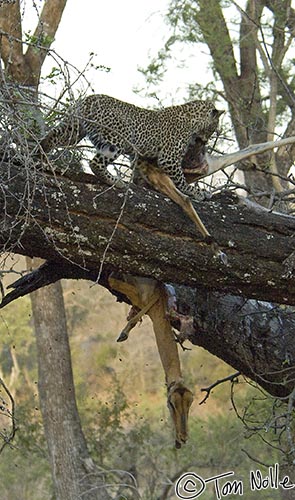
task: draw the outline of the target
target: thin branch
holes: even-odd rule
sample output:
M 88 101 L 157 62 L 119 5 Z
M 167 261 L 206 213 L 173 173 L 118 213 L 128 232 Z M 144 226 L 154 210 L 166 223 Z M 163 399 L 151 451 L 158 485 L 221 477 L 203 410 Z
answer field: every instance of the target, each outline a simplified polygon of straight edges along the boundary
M 199 405 L 204 404 L 209 397 L 212 389 L 221 384 L 228 381 L 235 382 L 235 379 L 242 374 L 238 371 L 222 379 L 218 379 L 218 380 L 209 386 L 205 388 L 201 388 L 201 391 L 207 393 L 203 400 L 199 403 Z
M 260 465 L 264 467 L 268 468 L 273 464 L 267 464 L 261 461 L 256 458 L 255 458 L 251 455 L 250 455 L 248 451 L 242 448 L 241 451 L 246 454 L 248 458 L 256 463 L 258 463 Z
M 0 378 L 0 386 L 2 386 L 6 393 L 9 398 L 11 405 L 11 411 L 8 412 L 8 414 L 11 419 L 12 424 L 11 425 L 11 430 L 9 434 L 2 435 L 3 439 L 3 443 L 1 447 L 0 448 L 0 454 L 1 454 L 6 445 L 10 445 L 14 438 L 17 430 L 15 416 L 15 404 L 14 399 L 11 393 L 8 388 L 5 384 L 3 380 Z

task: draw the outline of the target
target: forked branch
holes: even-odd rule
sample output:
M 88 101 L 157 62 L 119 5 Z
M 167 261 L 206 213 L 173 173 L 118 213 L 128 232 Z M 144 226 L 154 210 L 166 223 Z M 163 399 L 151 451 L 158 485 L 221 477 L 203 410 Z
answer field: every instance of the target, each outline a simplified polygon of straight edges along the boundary
M 217 386 L 225 382 L 229 381 L 234 382 L 241 374 L 242 373 L 238 371 L 228 376 L 221 379 L 219 379 L 213 383 L 209 386 L 205 388 L 201 388 L 201 391 L 206 393 L 205 397 L 200 401 L 199 405 L 204 404 L 209 397 L 212 390 Z

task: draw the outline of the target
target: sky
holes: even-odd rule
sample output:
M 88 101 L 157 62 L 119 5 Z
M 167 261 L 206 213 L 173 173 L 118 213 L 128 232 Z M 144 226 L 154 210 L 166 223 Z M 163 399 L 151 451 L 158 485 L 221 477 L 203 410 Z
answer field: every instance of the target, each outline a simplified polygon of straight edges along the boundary
M 169 4 L 169 0 L 108 0 L 104 1 L 92 0 L 68 0 L 57 34 L 53 47 L 62 57 L 81 69 L 85 66 L 91 52 L 96 53 L 95 64 L 110 67 L 109 73 L 91 71 L 87 75 L 91 82 L 96 93 L 104 93 L 135 104 L 144 105 L 146 99 L 141 95 L 136 95 L 133 91 L 134 87 L 145 87 L 144 77 L 138 72 L 138 66 L 146 67 L 150 57 L 155 56 L 169 36 L 169 29 L 163 18 Z M 188 70 L 181 68 L 173 68 L 171 75 L 163 85 L 163 94 L 167 95 L 167 105 L 178 101 L 182 102 L 186 94 L 184 88 L 189 79 Z M 207 71 L 208 61 L 204 54 L 198 54 L 197 76 Z M 44 71 L 49 73 L 54 62 L 48 58 L 44 67 Z M 33 12 L 29 19 L 32 24 Z
M 162 47 L 172 33 L 164 18 L 171 0 L 68 0 L 52 47 L 61 57 L 81 70 L 85 67 L 91 52 L 96 54 L 93 60 L 94 65 L 103 65 L 111 69 L 108 73 L 91 69 L 86 75 L 95 93 L 103 93 L 143 107 L 155 107 L 159 104 L 155 98 L 147 100 L 145 91 L 147 86 L 143 75 L 138 71 L 138 67 L 147 67 L 150 60 Z M 208 48 L 204 45 L 190 48 L 185 44 L 178 52 L 178 61 L 184 60 L 185 65 L 177 67 L 175 62 L 171 63 L 164 81 L 159 84 L 158 96 L 162 105 L 166 106 L 183 103 L 188 97 L 187 84 L 195 82 L 205 85 L 212 77 Z M 37 19 L 33 5 L 41 6 L 45 0 L 21 0 L 25 12 L 24 29 L 34 31 Z M 48 74 L 56 63 L 51 57 L 47 57 L 42 74 Z M 54 97 L 59 97 L 61 86 L 47 86 L 45 91 Z M 236 7 L 227 10 L 226 16 L 237 15 Z M 221 100 L 217 104 L 218 109 L 226 109 L 226 103 Z M 144 89 L 139 95 L 133 91 L 135 87 Z M 236 0 L 242 8 L 246 0 Z M 227 113 L 222 118 L 222 124 L 227 121 Z M 92 90 L 88 88 L 86 94 L 90 94 Z M 82 85 L 86 86 L 82 79 L 79 79 Z M 295 7 L 295 0 L 292 0 L 292 6 Z
M 123 100 L 137 102 L 142 99 L 136 96 L 132 90 L 135 85 L 144 85 L 144 80 L 137 70 L 137 66 L 145 66 L 148 62 L 149 54 L 156 54 L 168 32 L 168 28 L 164 25 L 163 16 L 167 8 L 168 0 L 151 0 L 145 1 L 123 0 L 109 0 L 105 1 L 91 0 L 68 0 L 57 34 L 53 48 L 65 59 L 80 68 L 84 67 L 89 58 L 90 53 L 96 53 L 94 60 L 95 64 L 110 67 L 109 73 L 92 70 L 88 75 L 96 93 L 105 93 Z M 53 61 L 48 59 L 45 67 L 45 71 L 52 65 Z

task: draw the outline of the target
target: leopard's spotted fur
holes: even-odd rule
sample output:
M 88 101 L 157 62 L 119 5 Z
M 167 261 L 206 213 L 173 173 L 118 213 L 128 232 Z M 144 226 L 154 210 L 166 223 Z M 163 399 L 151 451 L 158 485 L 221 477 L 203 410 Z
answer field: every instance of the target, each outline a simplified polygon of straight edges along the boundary
M 122 154 L 128 155 L 140 169 L 141 162 L 145 159 L 156 159 L 158 167 L 167 174 L 184 194 L 195 195 L 195 189 L 187 184 L 181 166 L 182 160 L 189 146 L 199 137 L 205 144 L 216 129 L 221 112 L 216 110 L 212 102 L 197 100 L 183 104 L 155 110 L 141 108 L 105 95 L 91 95 L 77 103 L 75 107 L 69 115 L 41 141 L 41 147 L 45 153 L 56 147 L 76 145 L 81 139 L 87 136 L 98 151 L 91 161 L 90 166 L 95 175 L 109 184 L 114 183 L 115 179 L 107 170 L 107 166 L 118 158 Z

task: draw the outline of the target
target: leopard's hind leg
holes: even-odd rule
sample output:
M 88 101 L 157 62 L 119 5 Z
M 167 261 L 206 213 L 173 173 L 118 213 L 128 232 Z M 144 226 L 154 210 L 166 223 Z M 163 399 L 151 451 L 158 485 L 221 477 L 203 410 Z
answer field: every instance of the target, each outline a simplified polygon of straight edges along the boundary
M 40 145 L 42 154 L 46 154 L 56 147 L 63 147 L 75 146 L 79 141 L 85 137 L 85 132 L 77 116 L 69 116 L 62 121 L 57 127 L 52 128 L 44 138 L 40 141 Z

